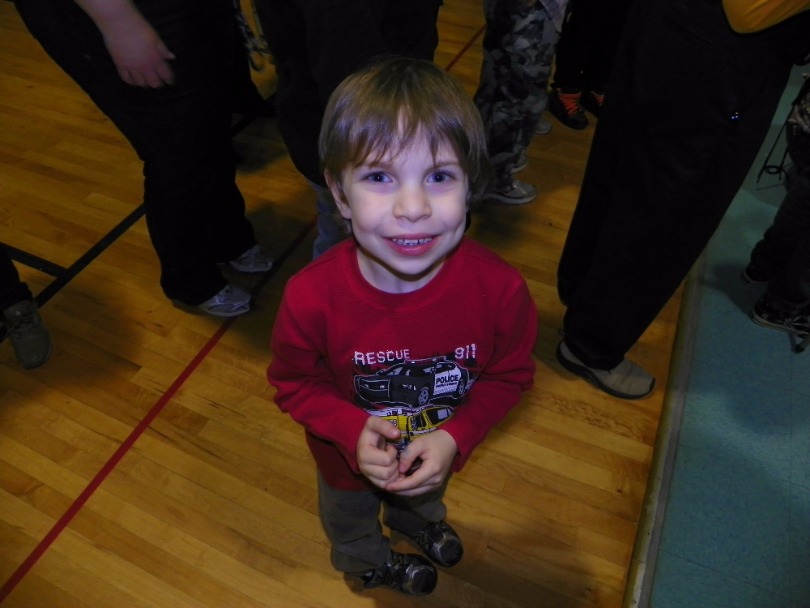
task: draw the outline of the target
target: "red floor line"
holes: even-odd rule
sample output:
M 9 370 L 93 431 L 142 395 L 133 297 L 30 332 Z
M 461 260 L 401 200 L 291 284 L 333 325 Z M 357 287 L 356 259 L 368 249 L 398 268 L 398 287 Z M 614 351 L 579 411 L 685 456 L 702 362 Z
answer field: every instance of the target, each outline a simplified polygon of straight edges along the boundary
M 469 49 L 478 39 L 485 31 L 486 26 L 484 25 L 479 28 L 479 29 L 468 41 L 460 50 L 451 60 L 445 68 L 446 71 L 450 71 L 452 68 Z
M 228 318 L 223 323 L 132 432 L 100 470 L 89 484 L 13 574 L 0 588 L 0 604 L 11 593 L 69 524 L 98 488 L 159 414 L 233 324 L 236 318 Z M 278 259 L 275 268 L 256 286 L 254 293 L 263 286 L 304 238 L 314 225 L 314 219 L 305 228 Z M 445 67 L 448 72 L 484 32 L 485 26 L 482 26 Z
M 140 422 L 46 535 L 0 589 L 0 604 L 11 593 L 64 530 L 89 499 L 146 430 L 183 385 L 204 360 L 233 324 L 238 317 L 226 319 Z M 266 274 L 255 288 L 254 293 L 264 285 L 303 240 L 315 224 L 314 220 L 309 222 L 278 259 L 272 271 Z

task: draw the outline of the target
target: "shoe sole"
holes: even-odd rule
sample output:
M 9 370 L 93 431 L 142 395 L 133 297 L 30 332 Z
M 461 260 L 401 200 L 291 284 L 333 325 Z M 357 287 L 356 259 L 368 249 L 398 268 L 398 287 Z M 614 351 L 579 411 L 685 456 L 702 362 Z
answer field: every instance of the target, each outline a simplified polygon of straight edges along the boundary
M 556 357 L 559 363 L 568 371 L 578 377 L 585 380 L 600 390 L 612 396 L 626 400 L 637 400 L 648 396 L 654 391 L 655 383 L 654 378 L 648 392 L 640 395 L 635 395 L 624 393 L 617 391 L 602 383 L 596 375 L 586 366 L 578 364 L 566 358 L 561 351 L 561 343 L 557 345 L 556 353 Z
M 272 269 L 274 264 L 270 263 L 266 268 L 255 268 L 257 267 L 239 265 L 233 261 L 231 261 L 226 264 L 233 269 L 239 272 L 256 274 L 261 273 L 267 272 Z
M 745 268 L 741 272 L 741 278 L 747 283 L 753 285 L 766 285 L 770 282 L 767 280 L 760 280 L 754 279 L 747 274 Z
M 513 175 L 525 169 L 528 165 L 528 159 L 520 164 L 514 167 L 509 173 Z
M 537 196 L 536 192 L 532 197 L 513 198 L 495 193 L 489 193 L 487 196 L 487 200 L 509 205 L 522 205 L 527 204 L 535 200 Z
M 246 308 L 243 310 L 233 311 L 225 313 L 219 312 L 213 312 L 203 308 L 198 305 L 191 305 L 175 300 L 171 300 L 173 306 L 187 313 L 201 315 L 203 314 L 221 318 L 230 318 L 240 316 L 246 314 L 252 310 L 252 301 L 247 303 Z
M 754 312 L 751 313 L 751 318 L 754 323 L 762 327 L 779 331 L 803 338 L 810 335 L 810 332 L 793 329 L 788 327 L 783 324 L 775 323 L 767 320 L 759 316 Z
M 539 127 L 536 130 L 536 134 L 542 135 L 546 135 L 550 133 L 553 129 L 553 125 L 549 122 L 547 126 Z

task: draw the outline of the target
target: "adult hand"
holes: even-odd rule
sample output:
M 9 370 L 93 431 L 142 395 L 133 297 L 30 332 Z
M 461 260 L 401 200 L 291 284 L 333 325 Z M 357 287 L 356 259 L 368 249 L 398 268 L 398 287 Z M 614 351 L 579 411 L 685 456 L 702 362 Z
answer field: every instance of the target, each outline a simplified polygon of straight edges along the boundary
M 174 73 L 168 61 L 175 57 L 165 45 L 151 25 L 139 16 L 123 27 L 112 27 L 103 32 L 106 46 L 122 80 L 131 85 L 140 87 L 157 88 L 174 83 Z

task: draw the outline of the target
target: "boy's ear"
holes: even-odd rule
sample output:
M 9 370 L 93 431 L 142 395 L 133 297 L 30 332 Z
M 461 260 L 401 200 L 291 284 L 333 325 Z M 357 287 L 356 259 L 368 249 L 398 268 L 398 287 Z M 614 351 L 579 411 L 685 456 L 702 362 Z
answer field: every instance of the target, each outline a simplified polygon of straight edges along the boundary
M 325 174 L 324 176 L 328 187 L 335 201 L 338 211 L 343 218 L 347 220 L 351 220 L 351 209 L 345 199 L 345 194 L 339 183 L 335 181 L 333 177 L 329 174 Z

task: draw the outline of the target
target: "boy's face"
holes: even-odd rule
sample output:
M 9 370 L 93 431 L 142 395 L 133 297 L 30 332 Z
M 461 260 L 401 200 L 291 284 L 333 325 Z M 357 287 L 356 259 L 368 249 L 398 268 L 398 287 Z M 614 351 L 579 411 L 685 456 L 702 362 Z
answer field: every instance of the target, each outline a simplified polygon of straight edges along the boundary
M 341 200 L 338 190 L 330 183 L 341 215 L 351 221 L 352 231 L 359 246 L 359 263 L 362 274 L 372 285 L 386 292 L 404 293 L 416 290 L 428 283 L 438 271 L 446 257 L 460 241 L 465 231 L 468 186 L 466 177 L 451 146 L 444 144 L 439 147 L 435 159 L 425 138 L 418 138 L 395 157 L 388 156 L 373 164 L 368 160 L 362 166 L 346 168 L 341 175 L 345 199 Z

